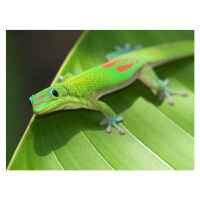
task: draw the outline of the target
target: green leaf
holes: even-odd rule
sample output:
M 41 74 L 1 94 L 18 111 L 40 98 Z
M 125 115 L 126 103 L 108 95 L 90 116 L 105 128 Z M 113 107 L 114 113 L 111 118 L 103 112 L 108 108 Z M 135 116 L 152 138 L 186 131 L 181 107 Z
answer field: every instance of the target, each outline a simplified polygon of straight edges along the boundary
M 148 88 L 138 81 L 125 89 L 112 93 L 100 99 L 110 105 L 117 114 L 124 117 L 123 123 L 119 125 L 126 130 L 126 134 L 122 136 L 114 128 L 111 134 L 107 134 L 104 127 L 99 126 L 99 122 L 104 118 L 101 113 L 89 110 L 79 110 L 61 111 L 42 116 L 33 116 L 16 150 L 8 167 L 9 170 L 85 170 L 174 170 L 194 170 L 194 58 L 192 57 L 166 64 L 161 67 L 156 68 L 156 72 L 161 79 L 168 78 L 171 80 L 170 87 L 179 90 L 188 90 L 189 97 L 172 96 L 175 101 L 175 106 L 169 106 L 165 98 L 164 102 L 158 102 L 156 96 Z M 68 72 L 76 74 L 105 62 L 105 54 L 113 50 L 114 45 L 119 45 L 123 46 L 125 42 L 130 42 L 132 46 L 142 43 L 145 47 L 163 43 L 190 39 L 194 39 L 194 31 L 88 31 L 84 33 L 70 53 L 61 67 L 57 75 L 62 75 Z M 58 81 L 57 76 L 52 84 Z

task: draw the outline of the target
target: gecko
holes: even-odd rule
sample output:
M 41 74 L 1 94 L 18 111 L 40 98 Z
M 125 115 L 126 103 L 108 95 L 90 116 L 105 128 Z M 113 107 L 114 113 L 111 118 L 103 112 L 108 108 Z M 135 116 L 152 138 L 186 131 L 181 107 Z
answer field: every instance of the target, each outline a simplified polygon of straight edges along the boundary
M 168 87 L 169 79 L 160 80 L 153 68 L 172 61 L 194 55 L 194 41 L 182 41 L 178 42 L 168 43 L 143 48 L 141 44 L 133 48 L 127 43 L 124 48 L 117 46 L 116 50 L 106 55 L 107 62 L 104 63 L 89 69 L 77 75 L 73 75 L 69 73 L 57 76 L 61 81 L 60 83 L 53 85 L 30 97 L 29 102 L 33 109 L 33 112 L 37 115 L 41 115 L 60 110 L 77 109 L 81 108 L 94 110 L 102 112 L 105 118 L 99 125 L 107 125 L 106 130 L 109 134 L 112 130 L 112 126 L 116 128 L 120 134 L 124 134 L 125 130 L 119 127 L 117 123 L 123 120 L 123 116 L 117 116 L 110 106 L 98 99 L 107 94 L 124 88 L 128 86 L 138 79 L 151 89 L 157 92 L 158 100 L 162 100 L 166 97 L 170 105 L 175 104 L 171 96 L 172 95 L 177 94 L 175 95 L 187 96 L 187 92 L 183 91 L 176 91 L 172 90 Z

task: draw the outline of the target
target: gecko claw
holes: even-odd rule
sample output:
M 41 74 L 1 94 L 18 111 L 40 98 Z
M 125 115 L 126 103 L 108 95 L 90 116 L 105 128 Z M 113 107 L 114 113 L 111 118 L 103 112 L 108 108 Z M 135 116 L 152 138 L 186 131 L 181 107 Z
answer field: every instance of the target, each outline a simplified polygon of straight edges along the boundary
M 123 118 L 121 115 L 120 117 L 114 118 L 109 118 L 105 119 L 101 122 L 100 123 L 101 126 L 108 124 L 107 129 L 106 127 L 106 132 L 109 133 L 112 131 L 112 126 L 113 126 L 117 129 L 120 134 L 125 134 L 125 133 L 124 129 L 120 128 L 116 123 L 117 122 L 119 122 L 123 120 Z

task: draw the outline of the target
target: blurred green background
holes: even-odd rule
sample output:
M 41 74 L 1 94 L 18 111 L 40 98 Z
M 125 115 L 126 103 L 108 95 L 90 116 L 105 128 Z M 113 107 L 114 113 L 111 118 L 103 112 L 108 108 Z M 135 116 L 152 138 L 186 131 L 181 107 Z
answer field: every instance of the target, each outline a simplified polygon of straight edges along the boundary
M 7 166 L 23 134 L 32 116 L 32 109 L 28 103 L 28 98 L 33 94 L 49 86 L 54 78 L 62 63 L 73 46 L 83 31 L 76 30 L 60 31 L 36 31 L 38 30 L 21 31 L 7 30 L 6 33 L 6 166 Z

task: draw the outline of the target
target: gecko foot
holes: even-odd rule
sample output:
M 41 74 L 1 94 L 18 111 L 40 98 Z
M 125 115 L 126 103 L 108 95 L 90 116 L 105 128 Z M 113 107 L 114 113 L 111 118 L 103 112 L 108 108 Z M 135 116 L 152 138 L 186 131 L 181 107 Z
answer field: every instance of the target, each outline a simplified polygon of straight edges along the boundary
M 124 129 L 120 128 L 116 123 L 117 122 L 119 122 L 123 120 L 123 117 L 119 116 L 121 117 L 114 118 L 110 118 L 104 119 L 101 123 L 100 121 L 100 125 L 103 125 L 101 126 L 108 124 L 107 128 L 106 129 L 106 130 L 109 134 L 112 130 L 112 127 L 110 126 L 113 126 L 117 129 L 120 134 L 125 134 L 125 133 Z
M 175 95 L 186 96 L 189 94 L 185 91 L 174 91 L 168 88 L 167 86 L 170 82 L 169 79 L 165 79 L 163 82 L 164 86 L 164 89 L 162 91 L 158 91 L 157 93 L 158 97 L 158 100 L 162 101 L 165 98 L 163 97 L 167 97 L 168 101 L 168 103 L 172 105 L 174 104 L 174 100 L 172 99 L 171 95 Z
M 73 74 L 69 73 L 66 73 L 64 76 L 60 75 L 59 74 L 58 79 L 62 82 L 63 82 L 72 77 L 73 77 Z
M 132 48 L 130 43 L 125 43 L 124 48 L 121 48 L 123 47 L 116 45 L 118 46 L 115 46 L 116 51 L 122 51 L 122 50 L 127 52 L 141 49 L 142 47 L 143 49 L 143 45 L 139 44 L 134 47 L 133 46 Z
M 123 46 L 125 47 L 117 46 L 119 45 L 115 46 L 115 49 L 116 51 L 111 52 L 106 55 L 106 60 L 110 60 L 114 58 L 129 52 L 138 50 L 144 47 L 143 46 L 143 45 L 140 44 L 134 47 L 131 47 L 130 43 L 127 43 Z
M 64 78 L 64 77 L 60 75 L 59 77 L 58 75 L 58 79 L 62 81 Z

